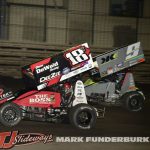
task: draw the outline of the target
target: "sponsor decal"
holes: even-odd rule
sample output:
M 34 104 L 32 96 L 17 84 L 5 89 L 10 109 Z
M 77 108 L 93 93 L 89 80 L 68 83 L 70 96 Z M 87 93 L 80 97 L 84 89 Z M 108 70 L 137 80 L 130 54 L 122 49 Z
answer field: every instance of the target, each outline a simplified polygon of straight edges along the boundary
M 27 133 L 19 134 L 19 132 L 17 131 L 13 131 L 11 132 L 4 132 L 0 133 L 0 149 L 7 149 L 11 148 L 15 146 L 26 145 L 33 144 L 37 143 L 42 142 L 45 144 L 48 143 L 53 142 L 53 138 L 52 134 L 47 134 L 47 135 L 39 133 Z
M 132 66 L 138 63 L 136 59 L 134 60 L 129 61 L 129 66 Z
M 70 72 L 70 68 L 67 67 L 63 69 L 62 74 L 64 75 L 69 73 Z
M 11 96 L 12 96 L 13 93 L 11 91 L 3 94 L 3 90 L 2 92 L 3 89 L 1 89 L 0 93 L 1 91 L 0 100 L 5 99 Z
M 84 66 L 78 70 L 81 72 L 83 72 L 89 69 L 91 67 L 85 66 Z
M 78 85 L 77 88 L 77 93 L 76 97 L 79 98 L 83 98 L 82 95 L 82 86 L 81 89 Z
M 80 85 L 80 88 L 82 88 L 82 84 L 83 86 L 82 82 L 78 82 L 75 84 Z
M 42 84 L 37 86 L 37 89 L 40 90 L 46 87 L 48 83 L 42 83 Z
M 50 103 L 54 103 L 55 101 L 55 95 L 52 95 L 48 96 L 48 94 L 36 94 L 38 95 L 34 95 L 34 97 L 29 99 L 29 102 L 32 103 L 43 103 L 41 104 L 47 103 L 45 104 Z
M 87 61 L 83 62 L 81 64 L 77 65 L 74 67 L 72 67 L 71 71 L 73 71 L 79 69 L 83 69 L 87 68 L 87 64 L 88 66 L 88 68 L 92 68 L 92 64 L 88 64 L 90 63 Z
M 73 100 L 73 104 L 72 105 L 74 106 L 81 103 L 86 103 L 87 105 L 87 101 L 84 88 L 84 85 L 82 81 L 78 80 L 76 83 L 75 88 L 75 94 L 74 92 L 75 99 Z
M 118 68 L 122 68 L 124 65 L 124 63 L 122 62 L 118 64 L 117 65 Z
M 78 74 L 79 74 L 85 71 L 89 70 L 89 67 L 88 68 L 89 64 L 86 64 L 85 66 L 81 67 L 79 69 L 72 71 L 65 75 L 64 75 L 61 77 L 60 81 L 62 81 Z M 92 65 L 92 64 L 91 65 Z M 93 67 L 93 66 L 92 66 Z
M 129 85 L 131 86 L 135 86 L 134 80 L 132 75 L 130 75 L 129 78 Z
M 54 72 L 49 75 L 45 77 L 41 77 L 40 79 L 40 83 L 42 83 L 50 80 L 58 76 L 60 76 L 60 71 L 56 72 Z
M 82 82 L 77 82 L 76 86 L 77 90 L 77 96 L 81 96 L 82 94 L 82 90 L 84 86 L 83 86 Z
M 38 74 L 43 72 L 47 70 L 50 70 L 50 72 L 55 70 L 59 69 L 59 66 L 58 62 L 54 62 L 56 63 L 49 64 L 45 66 L 45 65 L 40 66 L 36 67 L 36 73 Z
M 75 75 L 81 73 L 91 68 L 92 68 L 92 64 L 88 64 L 88 62 L 85 62 L 81 64 L 76 66 L 77 67 L 74 67 L 71 69 L 74 76 Z
M 107 74 L 112 74 L 113 72 L 113 68 L 111 66 L 109 69 L 108 67 Z
M 111 54 L 101 58 L 101 64 L 104 64 L 109 62 L 117 58 L 118 58 L 118 52 Z

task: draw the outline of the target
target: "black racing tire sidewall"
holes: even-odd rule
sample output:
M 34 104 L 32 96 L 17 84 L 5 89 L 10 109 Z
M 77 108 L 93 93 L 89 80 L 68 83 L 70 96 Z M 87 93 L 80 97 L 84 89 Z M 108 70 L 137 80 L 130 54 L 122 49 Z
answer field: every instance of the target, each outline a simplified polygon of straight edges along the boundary
M 126 108 L 128 110 L 132 112 L 137 112 L 142 110 L 144 103 L 144 99 L 142 95 L 138 92 L 136 91 L 132 91 L 134 92 L 130 92 L 126 94 L 123 98 L 123 104 Z M 134 107 L 131 103 L 132 103 L 133 99 L 136 99 L 138 104 L 136 104 L 138 105 Z
M 72 125 L 79 129 L 83 129 L 85 130 L 92 129 L 94 126 L 96 122 L 97 117 L 96 112 L 96 110 L 91 106 L 87 104 L 79 104 L 77 105 L 70 110 L 70 116 L 69 114 L 70 118 L 69 116 Z M 78 124 L 77 118 L 79 113 L 84 112 L 84 111 L 88 112 L 91 116 L 91 118 L 90 122 L 88 126 L 83 126 Z
M 14 103 L 13 103 L 9 102 L 11 103 L 6 103 L 1 106 L 0 109 L 0 122 L 5 126 L 11 127 L 16 125 L 21 121 L 22 117 L 22 115 L 20 107 Z M 17 115 L 17 120 L 14 122 L 8 123 L 3 117 L 3 115 L 4 111 L 8 108 L 13 108 L 13 109 Z

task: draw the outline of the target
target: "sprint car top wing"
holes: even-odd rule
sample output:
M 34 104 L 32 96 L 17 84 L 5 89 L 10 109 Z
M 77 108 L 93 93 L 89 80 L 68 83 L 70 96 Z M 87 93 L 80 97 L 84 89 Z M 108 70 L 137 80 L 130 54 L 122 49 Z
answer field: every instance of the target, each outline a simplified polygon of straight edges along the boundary
M 137 64 L 145 61 L 144 55 L 142 50 L 140 42 L 138 42 L 131 45 L 121 48 L 111 51 L 107 52 L 97 56 L 93 59 L 97 60 L 95 61 L 96 65 L 99 69 L 100 75 L 101 77 L 105 77 L 109 75 L 120 71 L 124 69 L 128 68 Z
M 23 75 L 28 74 L 34 81 L 38 90 L 40 90 L 51 85 L 59 83 L 59 82 L 70 78 L 88 70 L 93 68 L 94 67 L 93 60 L 91 55 L 90 50 L 87 43 L 85 43 L 69 49 L 68 49 L 51 57 L 45 59 L 30 65 L 24 66 L 22 69 Z

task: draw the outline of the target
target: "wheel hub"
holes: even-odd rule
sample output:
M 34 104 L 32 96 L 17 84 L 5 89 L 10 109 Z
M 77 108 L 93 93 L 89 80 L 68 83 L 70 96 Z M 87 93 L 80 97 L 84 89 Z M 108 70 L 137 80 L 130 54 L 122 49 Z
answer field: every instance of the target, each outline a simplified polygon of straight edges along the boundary
M 91 115 L 87 112 L 81 112 L 78 117 L 78 121 L 80 125 L 89 125 L 89 124 L 91 120 Z
M 14 110 L 10 109 L 9 109 L 5 111 L 4 116 L 5 120 L 9 122 L 12 121 L 14 121 L 16 117 L 16 114 Z
M 79 117 L 81 122 L 86 122 L 88 120 L 88 116 L 86 112 L 82 112 Z
M 132 99 L 131 104 L 132 106 L 136 106 L 138 103 L 137 99 Z

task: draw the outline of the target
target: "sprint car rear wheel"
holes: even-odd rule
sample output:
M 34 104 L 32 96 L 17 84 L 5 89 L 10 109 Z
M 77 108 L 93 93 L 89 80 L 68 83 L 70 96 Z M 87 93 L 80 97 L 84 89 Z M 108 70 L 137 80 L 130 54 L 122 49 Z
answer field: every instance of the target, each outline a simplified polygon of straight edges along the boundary
M 144 102 L 144 97 L 137 91 L 132 91 L 134 92 L 130 92 L 124 95 L 123 98 L 123 106 L 128 110 L 133 112 L 137 112 L 142 110 Z
M 5 126 L 11 127 L 16 125 L 21 121 L 22 117 L 20 107 L 13 103 L 7 103 L 3 105 L 0 107 L 0 122 Z
M 91 106 L 87 104 L 79 104 L 75 106 L 70 110 L 70 113 L 69 118 L 72 125 L 79 129 L 84 129 L 84 130 L 93 128 L 96 122 L 97 117 L 96 112 L 96 110 Z

